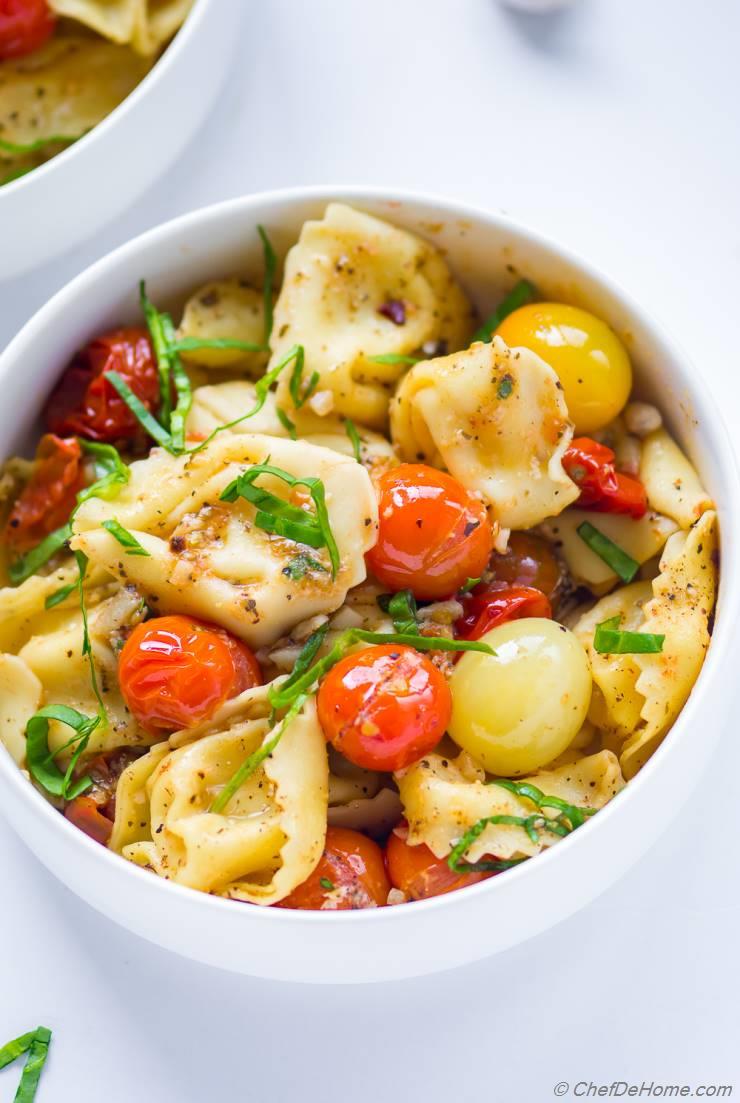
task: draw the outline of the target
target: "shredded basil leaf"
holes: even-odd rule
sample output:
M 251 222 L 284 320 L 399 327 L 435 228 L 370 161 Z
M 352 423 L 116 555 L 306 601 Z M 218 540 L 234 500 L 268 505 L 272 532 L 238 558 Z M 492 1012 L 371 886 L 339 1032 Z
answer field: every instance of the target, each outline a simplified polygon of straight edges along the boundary
M 130 475 L 129 467 L 125 464 L 116 448 L 109 444 L 101 444 L 78 438 L 79 444 L 85 452 L 92 456 L 97 479 L 89 486 L 81 490 L 77 496 L 77 506 L 94 497 L 109 499 L 115 496 L 120 490 L 122 486 L 128 483 Z
M 175 390 L 176 402 L 171 414 L 169 427 L 174 449 L 179 453 L 183 452 L 185 448 L 185 424 L 192 405 L 192 390 L 189 377 L 183 366 L 179 354 L 173 351 L 173 345 L 176 335 L 173 323 L 168 314 L 162 314 L 162 326 L 170 357 L 171 372 Z
M 464 594 L 471 592 L 482 580 L 481 577 L 475 578 L 469 577 L 461 588 L 460 587 L 459 593 Z
M 328 878 L 323 876 L 319 880 L 320 886 L 327 891 L 333 891 L 335 887 L 334 883 Z
M 15 1099 L 15 1103 L 34 1103 L 39 1082 L 48 1054 L 51 1032 L 47 1028 L 39 1027 L 30 1046 Z
M 349 418 L 345 418 L 344 423 L 346 433 L 351 443 L 356 461 L 361 464 L 362 460 L 361 450 L 362 444 L 361 438 L 357 429 L 353 421 Z
M 106 529 L 118 542 L 125 549 L 127 554 L 134 556 L 142 556 L 149 557 L 150 553 L 142 546 L 138 540 L 115 519 L 110 519 L 102 521 L 102 527 Z
M 220 495 L 220 500 L 234 502 L 238 496 L 256 506 L 255 524 L 264 531 L 277 534 L 315 548 L 326 547 L 330 557 L 333 579 L 337 575 L 340 565 L 339 551 L 330 524 L 325 501 L 325 490 L 323 482 L 317 477 L 298 478 L 283 470 L 265 463 L 254 466 L 231 482 Z M 311 514 L 264 489 L 254 485 L 256 478 L 266 474 L 279 478 L 290 487 L 304 486 L 308 489 L 315 507 L 315 514 Z
M 264 263 L 263 297 L 264 313 L 264 345 L 268 348 L 273 326 L 273 293 L 277 261 L 276 255 L 265 229 L 261 224 L 257 228 L 262 243 Z
M 171 341 L 169 345 L 169 351 L 173 353 L 196 351 L 202 349 L 227 350 L 237 350 L 247 352 L 257 352 L 268 351 L 268 346 L 252 342 L 228 338 L 205 338 L 185 337 Z
M 483 323 L 473 336 L 472 342 L 489 342 L 492 338 L 494 332 L 504 319 L 515 310 L 533 300 L 535 296 L 536 291 L 532 283 L 524 278 L 516 283 L 514 287 L 494 311 Z
M 108 717 L 98 685 L 88 626 L 87 613 L 84 592 L 84 580 L 88 563 L 88 557 L 81 550 L 75 550 L 74 554 L 78 569 L 78 583 L 80 603 L 83 625 L 83 638 L 82 655 L 88 659 L 92 686 L 98 705 L 98 718 L 100 723 L 107 724 Z
M 271 388 L 283 370 L 295 359 L 302 354 L 302 346 L 296 344 L 289 351 L 284 358 L 261 378 L 255 385 L 255 390 L 257 397 L 257 401 L 253 408 L 245 414 L 224 425 L 216 427 L 205 440 L 195 447 L 189 450 L 189 454 L 195 454 L 203 449 L 220 433 L 227 430 L 256 415 L 264 406 Z
M 305 360 L 305 351 L 304 346 L 298 345 L 293 370 L 290 377 L 289 388 L 296 409 L 300 409 L 314 391 L 320 379 L 319 373 L 315 370 L 310 377 L 304 388 L 302 380 Z
M 36 1030 L 28 1033 L 24 1034 L 0 1047 L 0 1069 L 4 1068 L 15 1060 L 29 1049 L 36 1036 Z
M 51 795 L 67 800 L 73 799 L 91 787 L 92 779 L 86 775 L 72 782 L 72 774 L 81 755 L 87 746 L 91 732 L 100 724 L 100 716 L 89 717 L 66 705 L 52 704 L 40 709 L 26 724 L 26 754 L 29 771 L 34 779 Z M 54 752 L 50 751 L 48 744 L 49 720 L 55 720 L 70 728 L 76 733 L 71 740 Z M 68 747 L 75 744 L 75 751 L 66 772 L 62 772 L 55 762 L 55 756 Z
M 620 619 L 618 615 L 596 625 L 594 637 L 594 650 L 599 653 L 606 654 L 646 654 L 662 652 L 666 635 L 619 630 Z
M 604 534 L 589 522 L 584 521 L 576 529 L 579 536 L 595 554 L 605 562 L 623 582 L 627 583 L 631 582 L 639 570 L 640 564 Z
M 45 607 L 47 610 L 55 607 L 61 603 L 74 592 L 78 590 L 78 580 L 75 581 L 62 587 L 46 597 L 45 602 Z
M 501 399 L 505 399 L 509 397 L 513 391 L 514 387 L 513 379 L 511 375 L 505 374 L 500 381 L 497 390 L 497 396 Z
M 119 373 L 112 370 L 104 373 L 104 377 L 109 381 L 142 427 L 158 444 L 173 454 L 174 450 L 172 439 L 168 431 L 158 422 L 141 401 L 134 393 Z
M 467 641 L 436 637 L 423 636 L 416 633 L 377 633 L 353 627 L 342 632 L 325 656 L 310 666 L 311 659 L 302 662 L 303 652 L 291 676 L 283 683 L 270 689 L 268 696 L 272 707 L 276 709 L 288 706 L 297 696 L 311 691 L 313 686 L 341 659 L 350 647 L 359 642 L 374 644 L 404 644 L 421 651 L 476 651 L 492 655 L 496 654 L 490 646 L 479 641 Z M 304 649 L 305 652 L 315 637 L 311 637 Z M 314 648 L 314 655 L 324 637 Z M 301 668 L 297 675 L 300 662 Z
M 66 135 L 52 135 L 48 137 L 36 139 L 29 143 L 14 143 L 0 138 L 0 151 L 15 155 L 21 155 L 33 153 L 43 149 L 48 145 L 64 143 L 69 144 L 75 143 L 83 136 L 85 132 L 82 134 L 74 136 Z
M 314 558 L 306 553 L 300 553 L 289 561 L 289 563 L 282 569 L 282 573 L 289 577 L 294 581 L 299 581 L 303 579 L 310 569 L 324 573 L 328 573 L 327 569 L 324 565 Z
M 276 412 L 279 420 L 288 432 L 292 440 L 297 440 L 297 436 L 296 425 L 282 408 L 276 406 Z
M 378 605 L 392 617 L 396 633 L 411 634 L 418 633 L 417 606 L 412 590 L 406 589 L 393 594 L 380 594 L 377 599 Z
M 222 790 L 212 804 L 209 810 L 214 813 L 223 813 L 236 792 L 261 764 L 275 749 L 289 724 L 300 712 L 307 699 L 307 694 L 299 694 L 292 703 L 279 725 L 275 728 L 261 747 L 251 754 L 239 768 Z
M 72 535 L 71 525 L 67 523 L 49 534 L 37 545 L 20 558 L 9 565 L 8 570 L 9 579 L 13 585 L 18 585 L 37 572 L 39 568 L 51 559 L 68 542 Z
M 171 404 L 171 384 L 172 366 L 170 353 L 163 323 L 164 317 L 154 306 L 147 296 L 145 281 L 141 280 L 139 285 L 140 303 L 149 331 L 158 367 L 160 393 L 160 405 L 159 414 L 163 428 L 169 432 L 170 426 Z
M 395 354 L 391 353 L 389 354 L 383 354 L 367 357 L 368 362 L 390 365 L 407 365 L 412 366 L 419 362 L 419 358 L 407 355 Z

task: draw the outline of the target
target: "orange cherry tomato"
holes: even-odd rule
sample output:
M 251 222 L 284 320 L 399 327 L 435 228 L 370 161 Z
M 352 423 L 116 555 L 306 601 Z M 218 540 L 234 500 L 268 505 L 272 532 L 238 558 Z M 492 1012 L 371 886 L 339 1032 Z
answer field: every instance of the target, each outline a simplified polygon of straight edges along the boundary
M 489 570 L 493 573 L 495 581 L 514 586 L 532 587 L 542 591 L 551 602 L 562 584 L 563 574 L 562 568 L 549 543 L 543 538 L 527 532 L 512 532 L 510 536 L 507 551 L 503 554 L 494 553 L 489 564 Z
M 24 56 L 40 48 L 48 39 L 54 31 L 56 20 L 45 0 L 0 0 L 0 61 Z
M 137 625 L 121 650 L 118 672 L 120 685 L 125 701 L 137 721 L 148 731 L 173 731 L 194 726 L 210 716 L 222 702 L 262 682 L 262 674 L 256 658 L 247 646 L 222 629 L 183 615 L 172 615 L 155 618 Z
M 151 413 L 157 411 L 160 395 L 158 371 L 149 335 L 144 329 L 131 327 L 96 338 L 77 353 L 61 377 L 45 406 L 44 417 L 47 425 L 52 432 L 63 434 L 73 433 L 96 442 L 109 442 L 137 437 L 141 431 L 138 422 L 110 382 L 104 378 L 104 372 L 115 370 Z
M 367 555 L 368 567 L 381 583 L 393 590 L 409 589 L 421 600 L 435 600 L 451 596 L 471 577 L 478 577 L 486 566 L 492 550 L 493 538 L 491 526 L 483 503 L 470 495 L 460 483 L 449 475 L 423 464 L 402 464 L 383 475 L 378 482 L 379 500 L 379 524 L 378 541 Z
M 369 770 L 394 771 L 409 765 L 434 748 L 445 732 L 451 713 L 451 693 L 444 675 L 425 657 L 411 647 L 387 644 L 371 647 L 345 657 L 330 670 L 320 685 L 317 698 L 318 717 L 327 740 L 352 763 Z
M 295 888 L 291 894 L 275 906 L 283 908 L 307 910 L 351 910 L 386 905 L 390 888 L 385 869 L 382 851 L 376 843 L 357 831 L 329 826 L 324 850 L 317 866 L 304 883 Z
M 411 846 L 402 835 L 406 833 L 406 826 L 403 822 L 388 838 L 385 854 L 387 872 L 392 885 L 403 892 L 410 900 L 419 900 L 448 893 L 486 879 L 494 874 L 488 873 L 455 873 L 449 866 L 446 858 L 437 858 L 428 846 L 422 844 Z
M 72 800 L 66 807 L 63 815 L 78 828 L 95 841 L 106 846 L 112 833 L 113 821 L 101 813 L 95 800 L 91 797 L 82 795 Z
M 479 586 L 470 594 L 464 596 L 462 602 L 464 611 L 463 616 L 455 622 L 455 633 L 458 638 L 469 640 L 478 640 L 493 628 L 509 621 L 526 617 L 551 618 L 552 612 L 549 600 L 541 591 L 530 587 L 511 587 L 503 583 L 494 583 L 489 586 Z
M 33 474 L 12 508 L 5 530 L 5 540 L 15 553 L 21 553 L 36 545 L 47 535 L 67 522 L 76 502 L 77 494 L 84 484 L 79 442 L 73 437 L 64 439 L 48 433 L 39 442 Z

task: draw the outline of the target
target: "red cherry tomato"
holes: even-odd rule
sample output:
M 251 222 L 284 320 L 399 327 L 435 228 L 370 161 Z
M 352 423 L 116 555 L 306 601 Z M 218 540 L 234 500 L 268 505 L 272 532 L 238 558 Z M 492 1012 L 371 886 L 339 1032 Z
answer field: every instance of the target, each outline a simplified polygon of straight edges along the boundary
M 210 716 L 222 702 L 253 686 L 261 684 L 262 677 L 258 662 L 248 647 L 221 628 L 181 615 L 159 617 L 139 624 L 125 643 L 120 655 L 118 672 L 120 685 L 126 704 L 142 727 L 150 731 L 173 731 L 194 726 Z
M 45 407 L 44 418 L 51 431 L 62 434 L 75 434 L 94 441 L 107 442 L 136 437 L 141 431 L 138 422 L 110 382 L 104 378 L 104 372 L 115 370 L 151 413 L 157 410 L 160 396 L 158 372 L 149 336 L 144 329 L 128 328 L 98 337 L 77 353 L 63 374 Z
M 45 0 L 0 0 L 0 61 L 21 57 L 31 53 L 41 47 L 53 33 L 57 21 Z
M 63 815 L 78 828 L 95 841 L 107 846 L 113 828 L 113 822 L 101 812 L 95 800 L 91 797 L 82 795 L 72 800 L 66 807 Z
M 458 638 L 469 640 L 478 640 L 494 627 L 512 620 L 528 617 L 552 618 L 552 612 L 549 600 L 541 591 L 530 587 L 511 587 L 503 583 L 494 583 L 488 586 L 477 587 L 472 593 L 463 597 L 462 602 L 464 611 L 463 615 L 455 624 L 455 633 Z
M 451 711 L 451 694 L 445 677 L 427 658 L 410 647 L 390 644 L 371 647 L 347 656 L 331 669 L 320 685 L 317 698 L 318 717 L 327 740 L 353 764 L 371 770 L 392 771 L 400 769 L 417 760 L 436 746 L 446 729 Z
M 563 457 L 563 466 L 569 476 L 582 490 L 577 504 L 587 510 L 626 514 L 637 520 L 644 516 L 648 507 L 647 494 L 641 481 L 614 470 L 615 453 L 607 447 L 587 437 L 575 438 Z
M 378 482 L 379 500 L 379 530 L 377 543 L 367 556 L 368 567 L 382 584 L 396 591 L 409 587 L 418 599 L 433 600 L 448 597 L 460 588 L 469 577 L 478 577 L 485 567 L 491 554 L 493 539 L 491 526 L 484 505 L 470 495 L 460 483 L 449 475 L 422 464 L 402 464 L 383 475 Z
M 317 866 L 308 878 L 276 907 L 306 910 L 347 910 L 386 905 L 390 887 L 385 870 L 382 851 L 377 844 L 359 832 L 343 828 L 328 827 L 324 850 Z
M 410 900 L 418 900 L 440 895 L 477 883 L 494 874 L 488 873 L 475 873 L 459 874 L 450 869 L 446 858 L 439 859 L 425 844 L 411 846 L 403 836 L 406 832 L 406 826 L 403 822 L 388 838 L 385 854 L 387 872 L 392 885 L 403 892 Z
M 12 508 L 5 531 L 5 540 L 15 553 L 21 553 L 36 545 L 47 535 L 67 522 L 76 502 L 77 494 L 84 484 L 80 446 L 75 437 L 64 439 L 48 433 L 39 442 L 33 474 Z
M 563 575 L 562 568 L 549 543 L 543 538 L 527 532 L 512 532 L 509 539 L 507 550 L 504 554 L 494 553 L 488 566 L 496 582 L 501 582 L 513 586 L 532 587 L 543 592 L 551 602 L 561 586 Z

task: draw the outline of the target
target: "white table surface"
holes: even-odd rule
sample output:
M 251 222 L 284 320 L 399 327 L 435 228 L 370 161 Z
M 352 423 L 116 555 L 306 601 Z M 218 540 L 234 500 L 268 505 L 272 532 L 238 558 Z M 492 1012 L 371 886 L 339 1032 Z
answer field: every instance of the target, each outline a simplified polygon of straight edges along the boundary
M 738 117 L 740 6 L 731 0 L 582 0 L 561 17 L 512 16 L 490 0 L 265 0 L 249 4 L 249 27 L 217 110 L 173 170 L 95 241 L 0 293 L 0 344 L 67 278 L 126 238 L 189 208 L 253 190 L 330 180 L 415 187 L 503 208 L 572 244 L 646 299 L 685 345 L 739 433 L 737 339 L 740 262 Z M 38 1100 L 180 1103 L 204 1100 L 295 1099 L 373 1103 L 380 1099 L 545 1101 L 559 1081 L 733 1084 L 739 1094 L 740 866 L 737 842 L 738 733 L 729 729 L 689 808 L 633 871 L 597 902 L 560 927 L 508 953 L 453 973 L 392 985 L 311 988 L 244 979 L 189 963 L 141 941 L 94 913 L 54 880 L 0 822 L 0 864 L 5 888 L 0 909 L 0 1042 L 41 1022 L 55 1029 L 53 1049 Z M 12 1100 L 18 1074 L 0 1073 L 0 1101 Z

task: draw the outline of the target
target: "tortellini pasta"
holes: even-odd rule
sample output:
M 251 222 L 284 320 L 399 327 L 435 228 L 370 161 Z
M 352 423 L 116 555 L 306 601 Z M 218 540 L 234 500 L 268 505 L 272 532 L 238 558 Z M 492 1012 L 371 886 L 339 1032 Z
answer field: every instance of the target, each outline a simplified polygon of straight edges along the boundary
M 639 473 L 653 508 L 668 516 L 682 528 L 687 529 L 696 522 L 705 511 L 712 508 L 712 500 L 704 489 L 694 468 L 675 442 L 664 429 L 658 429 L 643 440 Z
M 446 467 L 464 486 L 481 494 L 502 528 L 527 528 L 559 513 L 578 498 L 579 490 L 563 470 L 562 459 L 573 434 L 557 375 L 537 355 L 525 349 L 510 350 L 499 337 L 489 344 L 477 343 L 464 352 L 417 364 L 403 380 L 391 405 L 391 433 L 403 459 Z
M 265 323 L 263 294 L 242 279 L 232 279 L 212 281 L 197 290 L 186 303 L 178 334 L 180 339 L 226 339 L 247 342 L 258 346 L 263 344 Z M 208 368 L 226 368 L 245 371 L 259 376 L 267 363 L 268 351 L 247 352 L 239 350 L 206 347 L 182 352 L 183 359 Z
M 365 579 L 364 553 L 375 540 L 378 507 L 367 472 L 361 465 L 328 449 L 263 435 L 223 433 L 197 453 L 175 457 L 155 448 L 148 459 L 132 463 L 130 481 L 114 501 L 92 498 L 80 507 L 75 520 L 73 545 L 115 575 L 138 586 L 147 601 L 161 612 L 184 612 L 219 624 L 256 648 L 277 638 L 293 625 L 315 613 L 339 608 L 349 588 Z M 329 522 L 338 548 L 341 565 L 333 579 L 326 550 L 312 552 L 324 568 L 297 582 L 291 575 L 291 564 L 300 553 L 296 543 L 264 532 L 255 522 L 255 507 L 240 498 L 230 504 L 219 499 L 226 486 L 251 466 L 268 462 L 295 477 L 320 477 L 324 485 Z M 127 556 L 114 536 L 101 526 L 104 520 L 118 520 L 150 554 Z M 290 497 L 290 487 L 273 475 L 262 476 L 260 485 L 283 497 Z M 306 489 L 297 501 L 310 502 Z
M 463 835 L 482 818 L 499 815 L 525 817 L 532 814 L 534 807 L 531 803 L 494 784 L 487 784 L 482 770 L 477 770 L 465 753 L 454 761 L 432 753 L 397 778 L 399 788 L 409 828 L 409 841 L 412 845 L 424 843 L 439 857 L 446 857 Z M 543 792 L 583 808 L 599 809 L 623 788 L 624 783 L 616 756 L 606 750 L 552 770 L 542 771 L 522 780 L 530 782 Z M 557 836 L 546 831 L 538 831 L 538 841 L 534 842 L 523 827 L 515 824 L 490 824 L 467 850 L 466 861 L 477 861 L 487 854 L 502 859 L 529 857 L 558 840 Z M 544 814 L 553 817 L 558 813 L 554 810 L 545 810 Z
M 145 766 L 141 760 L 130 765 L 120 781 L 112 846 L 126 857 L 179 884 L 251 903 L 269 904 L 279 902 L 311 873 L 321 855 L 326 829 L 328 800 L 326 748 L 313 701 L 307 702 L 302 711 L 288 723 L 274 751 L 236 792 L 223 813 L 210 811 L 212 803 L 240 765 L 269 737 L 271 731 L 266 690 L 248 691 L 243 700 L 230 703 L 229 716 L 216 719 L 201 737 L 175 749 L 156 747 Z
M 284 282 L 275 306 L 270 365 L 278 363 L 296 342 L 305 346 L 306 379 L 315 371 L 319 373 L 318 392 L 329 392 L 332 410 L 371 428 L 384 427 L 392 389 L 404 369 L 403 363 L 373 361 L 372 356 L 409 357 L 427 345 L 463 348 L 471 331 L 472 309 L 439 252 L 416 236 L 342 204 L 330 203 L 322 220 L 305 222 L 299 240 L 286 257 Z M 287 409 L 292 407 L 288 377 L 284 372 L 278 385 L 278 402 Z

